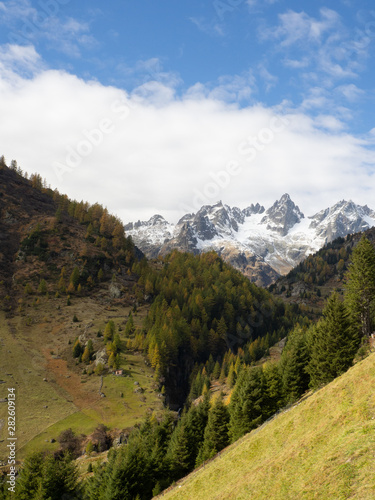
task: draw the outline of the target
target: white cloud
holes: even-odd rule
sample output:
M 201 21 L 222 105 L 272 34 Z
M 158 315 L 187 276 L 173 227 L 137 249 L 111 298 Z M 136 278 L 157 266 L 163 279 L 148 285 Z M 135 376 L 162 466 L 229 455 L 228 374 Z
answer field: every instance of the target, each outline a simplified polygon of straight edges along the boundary
M 28 79 L 20 75 L 17 81 L 7 78 L 7 72 L 15 72 L 15 61 L 25 61 L 26 66 L 41 63 L 34 49 L 14 48 L 0 52 L 0 114 L 7 119 L 0 122 L 1 152 L 9 162 L 13 157 L 28 172 L 38 171 L 54 187 L 74 198 L 103 203 L 125 221 L 147 218 L 157 212 L 174 221 L 184 213 L 184 207 L 197 208 L 193 200 L 200 196 L 202 202 L 214 203 L 218 199 L 242 207 L 257 201 L 267 205 L 287 191 L 307 214 L 345 198 L 374 206 L 375 181 L 368 168 L 375 169 L 373 153 L 367 146 L 373 143 L 370 133 L 367 143 L 341 131 L 340 122 L 328 113 L 314 119 L 304 112 L 282 112 L 282 105 L 278 109 L 255 105 L 241 108 L 227 100 L 228 94 L 238 93 L 243 81 L 226 78 L 209 89 L 201 84 L 184 96 L 176 97 L 175 89 L 161 82 L 148 82 L 129 94 L 115 87 L 104 86 L 97 82 L 85 81 L 65 72 L 41 69 Z M 229 181 L 213 184 L 213 178 L 230 167 L 236 165 L 237 173 L 229 175 Z
M 38 8 L 34 8 L 30 0 L 10 0 L 6 3 L 0 1 L 0 24 L 6 28 L 9 42 L 13 44 L 24 44 L 28 45 L 33 44 L 42 39 L 46 40 L 51 43 L 52 48 L 73 57 L 79 57 L 81 48 L 92 48 L 97 46 L 97 42 L 90 32 L 89 24 L 70 17 L 64 16 L 58 1 L 51 4 L 39 2 Z
M 116 67 L 117 74 L 124 77 L 126 80 L 131 82 L 131 86 L 134 87 L 153 81 L 158 82 L 166 86 L 173 88 L 178 86 L 181 82 L 181 78 L 176 72 L 164 70 L 162 60 L 156 57 L 155 57 L 145 60 L 138 60 L 134 66 L 130 66 L 124 63 L 119 63 Z
M 310 64 L 310 58 L 306 57 L 302 57 L 302 59 L 301 60 L 297 60 L 286 58 L 283 61 L 284 65 L 291 68 L 296 69 L 302 69 L 307 68 Z
M 364 95 L 364 91 L 353 84 L 346 84 L 348 85 L 343 85 L 339 86 L 335 89 L 338 93 L 344 96 L 348 101 L 353 102 L 358 101 Z
M 14 86 L 18 82 L 22 81 L 22 77 L 32 76 L 43 68 L 43 64 L 39 55 L 33 46 L 21 46 L 8 44 L 6 45 L 0 46 L 0 71 L 3 81 L 12 81 Z
M 321 19 L 316 19 L 303 12 L 297 12 L 290 10 L 283 14 L 279 14 L 279 26 L 275 28 L 264 30 L 261 34 L 263 38 L 280 39 L 282 46 L 290 46 L 302 40 L 306 42 L 312 42 L 319 43 L 322 39 L 323 35 L 333 29 L 338 30 L 340 27 L 340 16 L 334 11 L 323 7 L 320 11 Z
M 357 85 L 361 73 L 366 69 L 372 41 L 367 34 L 366 25 L 360 24 L 353 30 L 344 25 L 340 16 L 337 12 L 327 8 L 321 8 L 317 17 L 310 16 L 304 11 L 298 12 L 290 10 L 279 15 L 279 21 L 276 26 L 263 28 L 259 37 L 264 41 L 278 41 L 272 46 L 273 52 L 273 57 L 277 57 L 285 67 L 290 70 L 290 83 L 302 97 L 301 109 L 305 111 L 314 109 L 322 114 L 332 113 L 339 121 L 344 115 L 348 117 L 347 103 L 359 100 L 364 93 Z
M 320 18 L 315 18 L 303 12 L 298 12 L 290 10 L 285 13 L 279 15 L 279 24 L 275 27 L 264 28 L 260 33 L 260 38 L 264 40 L 278 40 L 276 51 L 286 53 L 282 60 L 285 66 L 297 70 L 309 67 L 314 67 L 316 71 L 324 74 L 332 80 L 351 78 L 356 78 L 361 66 L 361 60 L 365 58 L 368 50 L 368 42 L 361 37 L 353 40 L 344 26 L 338 13 L 323 7 L 320 11 Z
M 222 23 L 218 23 L 215 18 L 209 21 L 204 18 L 200 18 L 192 17 L 188 19 L 202 32 L 211 36 L 224 36 L 225 32 L 224 31 Z M 233 10 L 229 5 L 227 10 Z
M 209 99 L 223 101 L 230 103 L 238 103 L 249 102 L 256 90 L 256 80 L 252 72 L 247 72 L 240 75 L 226 75 L 219 77 L 216 81 L 203 84 L 199 82 L 187 90 L 186 95 L 187 97 L 197 99 Z
M 266 89 L 268 92 L 271 88 L 275 87 L 278 82 L 278 77 L 270 73 L 265 64 L 262 63 L 258 65 L 258 69 L 260 77 L 264 80 Z

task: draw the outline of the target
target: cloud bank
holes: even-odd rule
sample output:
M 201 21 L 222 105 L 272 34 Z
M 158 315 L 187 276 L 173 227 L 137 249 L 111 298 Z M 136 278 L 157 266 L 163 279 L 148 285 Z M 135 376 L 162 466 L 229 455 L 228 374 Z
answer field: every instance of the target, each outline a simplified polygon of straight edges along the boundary
M 162 81 L 151 80 L 135 88 L 131 93 L 93 81 L 86 81 L 66 72 L 47 69 L 33 46 L 7 45 L 0 49 L 0 129 L 1 145 L 0 152 L 7 160 L 16 159 L 21 167 L 30 173 L 37 170 L 53 187 L 75 199 L 102 203 L 126 222 L 147 218 L 159 212 L 173 223 L 187 211 L 195 211 L 203 203 L 214 203 L 218 200 L 241 207 L 258 202 L 269 205 L 287 191 L 307 215 L 344 198 L 375 207 L 374 155 L 374 134 L 359 138 L 345 132 L 345 125 L 337 117 L 325 113 L 311 118 L 305 108 L 294 109 L 286 102 L 274 107 L 253 105 L 242 108 L 232 102 L 232 93 L 252 92 L 252 79 L 250 73 L 245 80 L 223 78 L 216 85 L 197 84 L 182 95 L 176 93 L 177 79 L 164 77 Z M 356 98 L 356 88 L 343 86 L 342 91 Z M 313 29 L 323 31 L 322 26 Z

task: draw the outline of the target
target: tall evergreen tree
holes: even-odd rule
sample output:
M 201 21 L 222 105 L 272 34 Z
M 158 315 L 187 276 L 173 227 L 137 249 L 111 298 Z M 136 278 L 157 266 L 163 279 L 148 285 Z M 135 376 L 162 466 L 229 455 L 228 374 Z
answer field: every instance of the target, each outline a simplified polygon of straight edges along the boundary
M 232 362 L 229 368 L 228 376 L 227 379 L 227 383 L 230 388 L 231 388 L 235 385 L 236 379 L 236 374 L 234 366 L 234 363 Z
M 34 498 L 36 494 L 39 487 L 40 479 L 41 472 L 43 464 L 43 454 L 39 452 L 28 456 L 25 460 L 17 481 L 17 498 L 20 500 L 27 500 L 31 498 Z
M 228 432 L 229 418 L 229 412 L 227 407 L 223 402 L 221 394 L 220 396 L 215 402 L 209 412 L 207 425 L 204 434 L 204 441 L 197 458 L 196 465 L 198 465 L 211 458 L 224 448 L 229 444 L 229 436 Z
M 219 379 L 221 371 L 220 365 L 218 361 L 216 361 L 212 374 L 213 379 Z
M 364 235 L 354 249 L 346 276 L 346 289 L 345 300 L 348 306 L 349 311 L 353 319 L 360 327 L 362 335 L 368 337 L 372 331 L 373 325 L 372 317 L 374 309 L 375 297 L 375 250 L 373 246 Z
M 307 342 L 306 332 L 301 327 L 297 327 L 289 334 L 287 343 L 283 351 L 281 359 L 281 366 L 283 382 L 283 387 L 285 395 L 286 401 L 292 402 L 301 397 L 304 392 L 308 389 L 310 378 L 307 370 L 307 366 L 309 362 L 309 352 Z
M 178 480 L 191 471 L 191 451 L 190 453 L 191 438 L 186 425 L 183 423 L 175 429 L 176 430 L 172 436 L 168 452 L 168 456 L 171 466 L 171 476 L 172 480 Z
M 229 433 L 232 442 L 234 442 L 246 433 L 257 427 L 261 423 L 264 418 L 264 405 L 265 401 L 264 384 L 264 377 L 262 368 L 246 367 L 241 372 L 233 392 L 229 408 L 230 412 Z
M 36 453 L 26 459 L 16 484 L 16 498 L 20 500 L 61 500 L 64 496 L 69 497 L 73 497 L 79 494 L 78 479 L 78 472 L 74 463 L 68 454 L 56 459 L 53 455 L 43 455 L 43 453 Z
M 337 293 L 333 293 L 329 299 L 323 311 L 323 319 L 314 327 L 309 330 L 309 337 L 308 339 L 311 359 L 307 368 L 311 378 L 310 385 L 316 387 L 329 382 L 346 371 L 352 364 L 355 354 L 358 349 L 360 342 L 359 330 L 354 328 L 350 320 L 349 315 L 344 303 L 340 299 Z
M 265 411 L 265 417 L 267 418 L 271 416 L 279 410 L 283 406 L 284 402 L 283 386 L 282 381 L 282 376 L 279 364 L 277 363 L 268 363 L 264 366 L 263 370 L 265 381 L 265 403 L 264 407 Z
M 79 270 L 77 266 L 75 266 L 73 271 L 70 277 L 70 282 L 74 287 L 74 289 L 76 289 L 79 283 L 80 278 L 80 274 Z
M 128 336 L 132 335 L 134 333 L 135 329 L 135 327 L 133 317 L 131 311 L 128 320 L 126 324 L 125 331 L 125 335 Z

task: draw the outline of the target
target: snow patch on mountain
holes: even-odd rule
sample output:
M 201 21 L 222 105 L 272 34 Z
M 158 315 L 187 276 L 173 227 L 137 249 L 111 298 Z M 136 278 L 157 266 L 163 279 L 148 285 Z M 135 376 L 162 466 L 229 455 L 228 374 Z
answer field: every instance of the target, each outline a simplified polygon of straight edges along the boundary
M 269 284 L 281 274 L 285 274 L 307 256 L 317 251 L 325 244 L 338 237 L 365 230 L 375 225 L 375 212 L 366 206 L 360 206 L 351 201 L 342 200 L 331 207 L 323 210 L 307 218 L 294 203 L 288 194 L 285 194 L 267 210 L 258 203 L 243 209 L 226 205 L 220 201 L 213 205 L 205 205 L 195 214 L 185 214 L 176 225 L 168 223 L 161 215 L 154 215 L 149 221 L 126 224 L 125 230 L 133 239 L 136 245 L 149 257 L 155 257 L 168 252 L 175 248 L 184 251 L 199 253 L 214 250 L 226 260 L 258 284 Z

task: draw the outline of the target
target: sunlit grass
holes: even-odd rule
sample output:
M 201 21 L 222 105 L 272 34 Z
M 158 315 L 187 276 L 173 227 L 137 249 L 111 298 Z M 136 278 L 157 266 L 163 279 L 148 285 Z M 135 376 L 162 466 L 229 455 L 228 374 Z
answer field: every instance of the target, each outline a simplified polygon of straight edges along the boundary
M 192 500 L 227 499 L 245 500 L 252 499 L 299 499 L 339 500 L 352 498 L 372 500 L 375 496 L 375 353 L 345 374 L 292 409 L 280 415 L 262 428 L 249 434 L 227 449 L 216 459 L 177 484 L 175 488 L 162 497 L 166 499 Z

